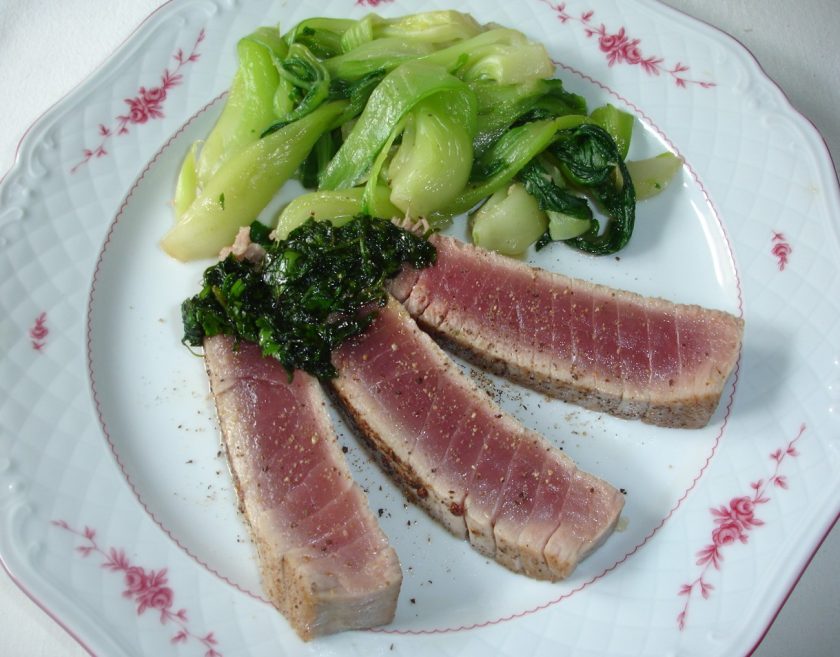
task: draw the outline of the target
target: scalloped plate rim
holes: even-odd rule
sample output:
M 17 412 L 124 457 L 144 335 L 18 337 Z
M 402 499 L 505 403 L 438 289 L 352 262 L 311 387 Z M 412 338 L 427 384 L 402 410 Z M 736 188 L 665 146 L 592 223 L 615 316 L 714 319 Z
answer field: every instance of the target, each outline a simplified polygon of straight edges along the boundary
M 144 18 L 100 64 L 70 90 L 39 115 L 26 129 L 18 142 L 13 162 L 9 169 L 0 176 L 0 190 L 11 179 L 11 175 L 24 166 L 25 159 L 30 157 L 39 137 L 39 131 L 46 130 L 57 117 L 71 105 L 112 66 L 119 66 L 122 62 L 114 63 L 114 59 L 123 57 L 133 42 L 144 37 L 155 29 L 154 19 L 163 15 L 163 10 L 175 4 L 175 0 L 167 0 Z M 832 156 L 825 139 L 813 122 L 795 107 L 786 93 L 765 71 L 753 53 L 737 38 L 717 27 L 694 17 L 677 8 L 648 0 L 637 0 L 641 3 L 680 15 L 686 22 L 694 22 L 727 38 L 738 52 L 747 55 L 762 84 L 768 84 L 783 100 L 790 115 L 800 122 L 805 132 L 816 138 L 816 143 L 821 150 L 818 157 L 830 166 L 831 174 L 827 174 L 828 167 L 821 167 L 820 173 L 832 180 L 834 185 L 831 191 L 836 206 L 840 206 L 840 185 Z M 779 602 L 770 612 L 769 622 L 757 635 L 753 647 L 747 654 L 751 654 L 764 638 L 773 622 L 821 545 L 840 518 L 840 502 L 836 511 L 823 514 L 825 521 L 817 527 L 822 535 L 796 567 L 798 573 L 779 597 Z M 51 610 L 48 603 L 36 596 L 16 574 L 14 566 L 0 552 L 0 564 L 17 587 L 74 639 L 88 653 L 95 655 L 84 639 Z

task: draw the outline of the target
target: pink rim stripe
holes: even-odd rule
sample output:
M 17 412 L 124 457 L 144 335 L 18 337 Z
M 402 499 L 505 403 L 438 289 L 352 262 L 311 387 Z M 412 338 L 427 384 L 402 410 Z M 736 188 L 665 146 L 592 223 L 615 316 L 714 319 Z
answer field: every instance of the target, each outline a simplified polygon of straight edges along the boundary
M 122 50 L 125 45 L 150 21 L 152 17 L 159 13 L 168 5 L 177 0 L 166 0 L 151 12 L 141 21 L 129 33 L 96 68 L 37 116 L 27 128 L 21 136 L 16 147 L 13 161 L 8 170 L 0 176 L 0 185 L 18 164 L 22 144 L 33 129 L 47 116 L 55 109 L 76 93 L 82 85 L 96 76 L 101 68 L 113 57 Z
M 97 657 L 90 646 L 78 635 L 54 612 L 31 591 L 30 591 L 24 583 L 15 576 L 9 566 L 0 553 L 0 564 L 5 572 L 18 589 L 64 631 L 84 650 L 92 657 Z
M 752 53 L 741 41 L 717 27 L 701 19 L 689 16 L 690 18 L 727 37 L 747 53 L 760 73 L 777 89 L 786 102 L 790 111 L 801 117 L 810 125 L 821 141 L 824 152 L 835 171 L 835 180 L 840 184 L 833 158 L 825 139 L 810 119 L 799 112 L 791 102 L 789 97 L 767 73 Z M 839 511 L 832 521 L 828 523 L 823 536 L 815 546 L 809 557 L 803 561 L 799 574 L 793 579 L 787 592 L 753 647 L 746 655 L 752 655 L 763 640 L 807 568 L 827 537 L 840 519 Z M 22 144 L 33 129 L 39 123 L 58 106 L 77 91 L 80 86 L 98 72 L 98 68 L 34 119 L 18 141 L 13 162 L 9 169 L 0 176 L 0 185 L 18 163 Z M 44 604 L 39 601 L 14 575 L 0 554 L 0 563 L 15 584 L 39 607 L 63 629 L 85 650 L 94 657 L 96 657 L 90 648 Z M 141 21 L 137 26 L 114 50 L 110 56 L 103 60 L 103 65 L 117 52 L 156 14 L 174 0 L 167 0 Z M 671 11 L 687 16 L 683 11 L 662 5 Z
M 184 130 L 197 118 L 226 96 L 227 92 L 222 92 L 194 114 L 165 142 L 143 169 L 129 190 L 110 225 L 97 260 L 88 299 L 87 316 L 86 347 L 88 372 L 93 399 L 99 422 L 107 442 L 118 466 L 130 488 L 143 509 L 158 527 L 180 548 L 197 563 L 223 581 L 252 598 L 270 604 L 267 599 L 240 586 L 214 569 L 183 545 L 159 519 L 144 501 L 122 462 L 103 416 L 97 391 L 92 361 L 92 312 L 94 298 L 103 257 L 110 243 L 113 233 L 134 193 L 153 166 L 165 151 Z

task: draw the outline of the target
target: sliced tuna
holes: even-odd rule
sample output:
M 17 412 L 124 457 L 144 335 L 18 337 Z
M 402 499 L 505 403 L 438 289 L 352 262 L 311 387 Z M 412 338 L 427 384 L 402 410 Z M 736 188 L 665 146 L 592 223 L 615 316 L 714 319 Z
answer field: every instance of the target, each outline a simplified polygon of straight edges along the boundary
M 499 408 L 463 374 L 456 364 L 420 329 L 400 304 L 392 298 L 365 333 L 347 341 L 332 354 L 339 376 L 331 382 L 339 399 L 389 472 L 393 473 L 408 495 L 457 536 L 468 539 L 475 548 L 517 572 L 552 581 L 567 576 L 579 560 L 603 540 L 613 528 L 624 503 L 621 494 L 610 485 L 578 469 L 571 460 L 541 436 L 529 430 Z
M 726 312 L 673 303 L 551 273 L 445 236 L 436 235 L 431 238 L 438 251 L 436 264 L 420 271 L 408 269 L 393 281 L 390 289 L 420 325 L 475 362 L 526 386 L 587 408 L 666 427 L 702 427 L 708 423 L 719 402 L 725 383 L 738 359 L 744 321 Z
M 303 639 L 347 629 L 371 627 L 392 621 L 402 578 L 398 559 L 370 510 L 364 494 L 353 481 L 329 421 L 320 384 L 305 372 L 296 371 L 292 380 L 277 360 L 262 357 L 257 346 L 244 342 L 235 347 L 231 338 L 219 336 L 205 340 L 205 359 L 230 467 L 240 503 L 258 553 L 263 583 L 267 595 Z

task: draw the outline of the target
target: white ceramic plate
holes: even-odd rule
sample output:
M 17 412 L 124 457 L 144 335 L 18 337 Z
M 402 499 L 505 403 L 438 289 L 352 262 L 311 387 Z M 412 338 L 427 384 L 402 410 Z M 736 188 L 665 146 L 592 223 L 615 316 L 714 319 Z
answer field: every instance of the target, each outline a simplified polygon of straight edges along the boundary
M 839 510 L 840 323 L 838 272 L 838 184 L 822 140 L 732 39 L 655 3 L 577 2 L 461 3 L 479 19 L 513 25 L 546 44 L 568 88 L 586 96 L 592 106 L 611 101 L 639 118 L 631 158 L 643 157 L 668 148 L 687 161 L 678 181 L 658 199 L 639 205 L 636 235 L 619 258 L 589 258 L 558 245 L 533 258 L 538 264 L 611 285 L 732 311 L 747 321 L 742 358 L 710 427 L 699 431 L 663 430 L 587 412 L 473 373 L 507 409 L 560 444 L 580 465 L 628 491 L 620 530 L 562 584 L 534 582 L 489 563 L 405 502 L 337 419 L 354 470 L 402 560 L 405 578 L 396 620 L 388 627 L 302 643 L 262 597 L 253 552 L 234 504 L 201 362 L 180 346 L 179 302 L 196 290 L 203 262 L 187 266 L 168 260 L 155 245 L 171 220 L 168 204 L 178 164 L 188 143 L 208 131 L 234 69 L 235 40 L 260 24 L 290 25 L 307 15 L 361 16 L 372 8 L 387 16 L 446 6 L 441 2 L 338 0 L 311 10 L 287 3 L 184 1 L 157 11 L 104 67 L 30 129 L 15 166 L 0 185 L 0 331 L 5 347 L 0 366 L 0 557 L 13 578 L 94 655 L 328 655 L 423 654 L 744 655 L 755 645 Z

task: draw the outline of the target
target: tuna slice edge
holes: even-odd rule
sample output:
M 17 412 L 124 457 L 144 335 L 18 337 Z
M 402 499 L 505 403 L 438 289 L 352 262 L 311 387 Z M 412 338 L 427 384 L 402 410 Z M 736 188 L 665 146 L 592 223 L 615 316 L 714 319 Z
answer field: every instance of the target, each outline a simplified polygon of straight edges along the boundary
M 368 507 L 366 497 L 352 479 L 325 409 L 325 397 L 318 381 L 304 372 L 296 371 L 291 381 L 279 361 L 262 357 L 258 347 L 247 342 L 234 346 L 232 338 L 220 336 L 205 339 L 205 359 L 225 446 L 240 505 L 258 554 L 265 593 L 303 639 L 348 629 L 365 628 L 388 623 L 393 619 L 402 579 L 398 558 Z
M 568 576 L 576 564 L 612 532 L 623 506 L 623 496 L 608 483 L 578 469 L 571 459 L 545 439 L 499 409 L 416 324 L 400 304 L 391 298 L 365 333 L 347 341 L 332 354 L 339 376 L 331 382 L 339 400 L 385 468 L 394 476 L 408 495 L 455 535 L 469 540 L 474 548 L 512 570 L 540 579 L 557 580 Z
M 708 424 L 739 355 L 744 321 L 728 313 L 649 297 L 551 273 L 445 236 L 435 235 L 430 238 L 437 249 L 437 264 L 419 271 L 408 268 L 392 282 L 389 289 L 421 326 L 466 358 L 516 382 L 586 408 L 665 427 L 698 428 Z

